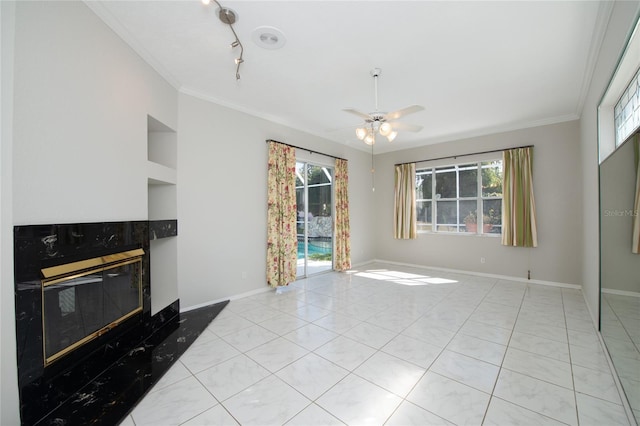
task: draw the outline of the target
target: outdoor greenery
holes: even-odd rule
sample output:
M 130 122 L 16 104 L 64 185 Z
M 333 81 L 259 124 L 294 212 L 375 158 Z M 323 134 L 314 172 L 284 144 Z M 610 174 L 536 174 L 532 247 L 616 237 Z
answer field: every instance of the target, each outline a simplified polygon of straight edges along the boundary
M 321 261 L 331 261 L 332 259 L 332 253 L 313 253 L 308 256 L 310 260 Z
M 501 216 L 492 207 L 488 213 L 483 215 L 483 224 L 501 224 Z M 472 210 L 474 211 L 470 211 L 464 219 L 464 223 L 467 224 L 473 223 L 477 223 L 477 210 Z
M 490 163 L 494 167 L 482 167 L 482 197 L 501 197 L 503 190 L 503 180 L 501 162 L 494 162 Z
M 436 221 L 437 226 L 444 225 L 448 231 L 451 226 L 465 224 L 474 224 L 478 222 L 477 214 L 483 214 L 482 223 L 494 225 L 496 234 L 500 232 L 501 218 L 501 204 L 503 180 L 502 160 L 460 164 L 417 170 L 416 177 L 416 213 L 418 217 L 418 222 L 430 230 L 432 221 Z
M 313 165 L 309 165 L 306 169 L 307 171 L 306 176 L 308 187 L 308 211 L 312 216 L 330 216 L 332 211 L 331 198 L 331 182 L 325 172 L 326 167 L 317 166 Z M 304 183 L 301 179 L 304 162 L 303 163 L 297 163 L 296 192 L 298 211 L 303 210 L 304 202 Z M 332 169 L 327 170 L 332 173 Z

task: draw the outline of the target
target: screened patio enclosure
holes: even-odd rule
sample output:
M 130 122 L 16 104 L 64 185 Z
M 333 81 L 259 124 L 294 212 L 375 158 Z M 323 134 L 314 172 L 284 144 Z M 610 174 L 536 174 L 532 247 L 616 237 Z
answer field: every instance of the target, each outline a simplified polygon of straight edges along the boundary
M 297 235 L 298 239 L 298 250 L 297 277 L 305 277 L 320 272 L 331 270 L 333 266 L 333 171 L 332 167 L 303 162 L 296 162 L 296 169 Z

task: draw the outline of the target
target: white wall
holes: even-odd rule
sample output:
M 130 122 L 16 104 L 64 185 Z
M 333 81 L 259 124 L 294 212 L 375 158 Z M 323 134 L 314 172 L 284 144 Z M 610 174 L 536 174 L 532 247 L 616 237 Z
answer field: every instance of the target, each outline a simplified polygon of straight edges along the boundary
M 266 288 L 266 216 L 267 138 L 340 157 L 349 160 L 349 182 L 352 259 L 355 264 L 373 259 L 373 220 L 369 208 L 373 199 L 369 183 L 369 158 L 366 153 L 215 104 L 181 93 L 179 101 L 178 168 L 178 258 L 179 288 L 181 307 L 187 308 Z
M 588 306 L 596 322 L 599 315 L 599 237 L 598 233 L 599 225 L 598 176 L 597 113 L 598 105 L 609 83 L 633 26 L 640 10 L 640 1 L 635 1 L 614 2 L 610 19 L 598 57 L 580 120 L 580 134 L 582 173 L 583 211 L 583 249 L 581 254 L 582 266 L 582 287 Z
M 16 366 L 15 324 L 14 317 L 13 274 L 13 241 L 12 234 L 13 230 L 12 207 L 12 162 L 13 80 L 13 52 L 15 3 L 3 0 L 0 4 L 0 58 L 1 62 L 0 71 L 0 214 L 0 284 L 0 319 L 0 360 L 0 425 L 14 425 L 19 424 L 19 405 Z
M 527 278 L 527 271 L 531 271 L 531 280 L 570 284 L 580 284 L 581 222 L 581 196 L 578 127 L 578 121 L 568 122 L 472 138 L 386 154 L 377 157 L 376 221 L 376 254 L 379 259 L 429 266 L 523 278 Z M 501 238 L 463 234 L 452 235 L 440 234 L 420 234 L 416 240 L 394 240 L 393 235 L 393 182 L 394 164 L 452 155 L 478 152 L 534 144 L 534 191 L 536 203 L 538 224 L 538 248 L 518 248 L 501 246 Z M 472 157 L 465 157 L 451 162 L 472 160 Z M 482 256 L 486 259 L 484 264 L 479 261 Z
M 2 1 L 2 158 L 1 212 L 2 297 L 0 307 L 2 315 L 2 334 L 1 425 L 19 424 L 13 288 L 13 226 L 31 224 L 131 220 L 147 219 L 147 113 L 175 128 L 177 124 L 177 91 L 154 71 L 81 2 L 15 2 L 15 16 L 12 3 Z
M 40 223 L 147 219 L 146 135 L 148 114 L 179 131 L 178 161 L 179 283 L 183 308 L 265 288 L 266 139 L 271 138 L 349 159 L 353 263 L 357 264 L 373 258 L 522 277 L 531 269 L 533 279 L 566 283 L 582 283 L 591 311 L 598 312 L 598 223 L 596 110 L 640 6 L 640 2 L 616 2 L 579 125 L 573 122 L 481 137 L 378 156 L 376 170 L 376 193 L 372 193 L 368 154 L 176 92 L 81 2 L 20 2 L 15 4 L 3 0 L 1 7 L 2 28 L 2 128 L 0 200 L 0 244 L 2 290 L 0 294 L 2 375 L 0 390 L 0 424 L 18 424 L 14 310 L 12 287 L 12 225 Z M 502 248 L 497 238 L 422 234 L 417 241 L 395 241 L 392 236 L 393 164 L 437 156 L 494 149 L 535 143 L 535 186 L 540 228 L 539 249 Z M 480 255 L 488 260 L 484 265 L 479 262 Z
M 177 91 L 156 73 L 81 2 L 19 2 L 16 6 L 14 140 L 14 219 L 16 224 L 133 220 L 147 219 L 147 113 L 174 129 L 177 123 Z

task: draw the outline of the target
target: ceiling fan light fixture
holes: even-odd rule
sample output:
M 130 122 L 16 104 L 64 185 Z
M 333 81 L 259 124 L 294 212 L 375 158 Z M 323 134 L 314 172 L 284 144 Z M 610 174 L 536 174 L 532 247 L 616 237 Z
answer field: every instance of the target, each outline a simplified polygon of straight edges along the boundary
M 391 125 L 387 122 L 385 122 L 381 124 L 379 128 L 379 132 L 381 135 L 386 137 L 387 136 L 392 133 L 393 129 Z
M 352 108 L 343 109 L 343 111 L 348 112 L 357 116 L 364 120 L 364 124 L 360 127 L 356 129 L 356 135 L 359 140 L 363 140 L 367 145 L 373 146 L 375 139 L 377 133 L 385 137 L 391 142 L 397 137 L 398 133 L 394 126 L 390 123 L 406 115 L 424 110 L 423 106 L 414 105 L 397 110 L 389 113 L 380 111 L 378 107 L 378 78 L 381 73 L 381 68 L 374 68 L 370 73 L 374 80 L 375 112 L 365 113 Z M 403 123 L 397 123 L 399 129 L 413 132 L 417 132 L 421 130 L 422 126 L 411 125 Z
M 364 140 L 365 144 L 369 145 L 370 146 L 374 144 L 375 144 L 375 136 L 373 133 L 369 133 L 365 136 Z

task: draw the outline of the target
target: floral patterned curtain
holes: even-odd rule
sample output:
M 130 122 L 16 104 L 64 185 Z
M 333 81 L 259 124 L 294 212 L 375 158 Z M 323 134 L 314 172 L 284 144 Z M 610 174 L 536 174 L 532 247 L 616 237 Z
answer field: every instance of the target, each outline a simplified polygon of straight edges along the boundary
M 394 238 L 399 239 L 417 239 L 416 203 L 416 188 L 415 184 L 416 176 L 416 167 L 415 163 L 408 163 L 395 166 L 394 187 Z
M 533 151 L 531 147 L 506 150 L 503 153 L 503 169 L 504 176 L 503 183 L 502 222 L 503 226 L 502 235 L 502 244 L 507 246 L 530 247 L 537 247 L 537 232 L 536 213 L 533 189 L 532 164 Z
M 296 214 L 295 169 L 296 159 L 295 148 L 269 140 L 268 178 L 267 244 L 267 283 L 272 287 L 285 286 L 296 280 L 297 247 Z
M 334 234 L 335 238 L 334 269 L 338 271 L 344 271 L 351 268 L 350 249 L 350 232 L 349 211 L 348 188 L 348 161 L 336 158 L 335 173 L 335 230 Z

